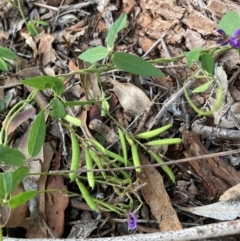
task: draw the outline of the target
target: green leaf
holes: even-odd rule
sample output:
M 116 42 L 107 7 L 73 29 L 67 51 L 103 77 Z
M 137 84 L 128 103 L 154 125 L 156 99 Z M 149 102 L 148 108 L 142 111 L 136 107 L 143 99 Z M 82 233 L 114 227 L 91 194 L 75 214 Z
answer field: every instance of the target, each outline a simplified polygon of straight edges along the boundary
M 185 52 L 184 55 L 185 55 L 187 59 L 187 63 L 188 67 L 191 67 L 195 61 L 196 62 L 199 58 L 200 56 L 200 52 L 201 52 L 203 48 L 202 47 L 198 47 L 200 48 L 197 48 L 188 52 Z
M 44 26 L 48 26 L 48 23 L 46 21 L 40 20 L 32 20 L 29 22 L 36 24 L 43 25 Z
M 38 193 L 38 191 L 30 190 L 31 191 L 26 191 L 18 194 L 12 197 L 8 204 L 9 204 L 9 207 L 13 209 L 16 208 L 21 205 L 25 203 L 36 196 Z
M 9 70 L 8 69 L 8 66 L 4 59 L 0 56 L 0 70 L 5 71 Z
M 127 18 L 127 14 L 125 13 L 121 15 L 115 22 L 116 23 L 113 23 L 108 32 L 107 39 L 106 37 L 107 47 L 111 49 L 112 49 L 114 45 L 114 43 L 118 33 L 119 32 L 126 27 Z
M 46 125 L 43 111 L 41 111 L 37 116 L 32 125 L 30 131 L 28 139 L 28 151 L 29 155 L 34 156 L 35 156 L 40 152 L 44 142 L 45 138 Z
M 12 173 L 12 184 L 11 193 L 17 188 L 23 179 L 23 178 L 27 176 L 28 170 L 28 168 L 26 167 L 21 167 L 17 169 L 13 172 Z
M 214 69 L 214 58 L 208 53 L 204 53 L 201 57 L 201 64 L 204 70 L 210 74 L 213 75 Z
M 1 186 L 0 191 L 0 200 L 1 200 L 5 199 L 7 192 L 6 194 L 5 186 L 4 173 L 0 173 L 0 188 Z
M 9 49 L 4 47 L 0 47 L 0 56 L 8 59 L 14 59 L 16 56 L 13 51 Z
M 21 82 L 25 85 L 28 85 L 35 88 L 40 90 L 44 90 L 50 88 L 52 88 L 56 93 L 56 94 L 60 95 L 62 94 L 64 90 L 64 86 L 63 81 L 62 82 L 59 78 L 50 76 L 37 76 L 39 77 L 35 77 L 28 79 L 24 80 Z
M 210 81 L 199 86 L 192 91 L 192 93 L 201 93 L 207 90 L 213 81 L 212 79 L 211 81 Z
M 50 111 L 49 113 L 51 117 L 56 118 L 64 118 L 66 115 L 66 111 L 64 106 L 62 102 L 58 99 L 55 98 L 51 100 L 49 104 Z
M 12 187 L 12 172 L 10 171 L 8 171 L 3 174 L 4 180 L 4 185 L 6 194 L 8 197 L 11 193 Z
M 135 55 L 130 54 L 122 52 L 118 52 L 113 55 L 113 61 L 117 67 L 123 70 L 124 71 L 134 74 L 144 76 L 159 76 L 161 77 L 165 75 L 150 63 Z
M 0 156 L 0 164 L 2 163 L 12 165 L 18 166 L 22 166 L 24 161 L 25 161 L 25 157 L 21 152 L 17 150 L 6 146 L 0 145 L 0 151 L 1 155 Z
M 34 23 L 30 22 L 27 24 L 27 28 L 31 36 L 37 36 L 38 34 L 38 32 L 34 25 Z
M 218 25 L 218 28 L 224 30 L 227 35 L 230 35 L 238 29 L 240 28 L 240 20 L 239 15 L 238 13 L 233 11 L 229 11 L 223 16 Z
M 98 61 L 104 58 L 108 55 L 108 49 L 102 46 L 97 46 L 99 47 L 96 47 L 89 49 L 83 53 L 81 54 L 80 54 L 78 58 L 83 60 L 87 62 L 89 62 L 93 64 Z

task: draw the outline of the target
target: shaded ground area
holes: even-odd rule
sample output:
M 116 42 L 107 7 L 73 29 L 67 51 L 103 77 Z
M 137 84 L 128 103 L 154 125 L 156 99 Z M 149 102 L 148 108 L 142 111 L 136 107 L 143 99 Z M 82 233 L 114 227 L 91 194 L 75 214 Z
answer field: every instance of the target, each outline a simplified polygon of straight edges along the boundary
M 71 101 L 85 101 L 92 97 L 99 100 L 102 96 L 102 92 L 111 97 L 108 101 L 111 115 L 119 124 L 134 135 L 152 129 L 169 124 L 174 126 L 162 138 L 181 137 L 182 144 L 157 147 L 151 150 L 163 157 L 164 161 L 170 161 L 193 157 L 190 162 L 170 164 L 176 178 L 175 185 L 160 167 L 144 169 L 139 173 L 127 170 L 128 174 L 131 178 L 131 185 L 120 184 L 112 186 L 99 182 L 93 190 L 86 186 L 94 198 L 105 201 L 114 206 L 125 207 L 132 197 L 133 203 L 133 211 L 137 209 L 142 201 L 142 205 L 137 212 L 138 224 L 136 230 L 128 230 L 127 215 L 120 215 L 103 209 L 98 213 L 92 212 L 84 200 L 75 194 L 80 192 L 76 184 L 71 183 L 67 177 L 59 175 L 41 176 L 35 180 L 39 190 L 58 189 L 62 192 L 52 192 L 39 195 L 37 211 L 29 211 L 27 204 L 12 212 L 3 234 L 15 237 L 21 233 L 27 238 L 42 238 L 49 237 L 62 238 L 113 237 L 136 233 L 149 233 L 179 230 L 183 228 L 194 227 L 218 222 L 216 216 L 223 216 L 220 220 L 231 220 L 238 217 L 239 186 L 232 190 L 222 199 L 236 201 L 235 206 L 227 206 L 207 207 L 206 205 L 218 202 L 219 198 L 226 190 L 240 183 L 238 147 L 239 143 L 239 56 L 237 50 L 232 49 L 215 58 L 215 78 L 220 80 L 224 87 L 225 98 L 221 109 L 212 115 L 202 119 L 189 107 L 182 90 L 184 81 L 194 74 L 198 66 L 194 64 L 190 69 L 181 54 L 199 47 L 208 49 L 216 47 L 217 25 L 222 16 L 228 11 L 232 10 L 240 13 L 239 1 L 216 0 L 208 1 L 127 0 L 117 1 L 67 1 L 50 0 L 43 2 L 25 2 L 20 0 L 12 3 L 22 10 L 22 14 L 6 0 L 0 0 L 0 46 L 7 47 L 13 50 L 18 57 L 10 61 L 9 71 L 0 73 L 1 122 L 14 104 L 27 97 L 32 90 L 21 85 L 20 80 L 38 76 L 55 76 L 64 77 L 65 91 L 62 98 Z M 121 31 L 116 41 L 115 51 L 123 51 L 141 56 L 148 60 L 176 58 L 170 63 L 166 61 L 157 67 L 164 72 L 165 77 L 143 77 L 118 71 L 102 74 L 101 78 L 102 84 L 100 89 L 96 74 L 84 75 L 69 73 L 75 70 L 86 68 L 90 66 L 78 58 L 79 54 L 94 46 L 104 45 L 108 30 L 112 24 L 124 12 L 128 14 L 127 27 Z M 29 165 L 31 172 L 65 171 L 69 169 L 72 149 L 69 132 L 48 117 L 45 143 L 40 154 L 32 159 Z M 102 118 L 100 106 L 95 103 L 67 110 L 83 122 L 83 128 L 76 131 L 81 136 L 93 137 L 114 152 L 120 153 L 118 134 L 116 122 L 108 116 Z M 40 111 L 35 103 L 31 103 L 10 127 L 10 144 L 25 154 L 27 150 L 27 133 L 33 117 Z M 190 96 L 198 108 L 209 108 L 214 105 L 213 85 L 209 91 Z M 31 36 L 26 27 L 26 21 L 40 19 L 48 23 L 48 26 L 36 25 L 37 35 Z M 143 149 L 139 147 L 139 155 L 142 166 L 156 163 Z M 37 95 L 37 102 L 46 107 L 53 94 L 45 91 Z M 79 168 L 85 177 L 86 162 L 83 150 Z M 115 171 L 109 174 L 123 179 L 124 173 Z M 223 214 L 234 212 L 236 217 L 228 219 Z M 189 89 L 194 89 L 202 80 L 194 82 Z M 221 239 L 224 240 L 238 240 L 238 236 Z M 37 212 L 37 217 L 25 219 Z M 197 161 L 194 157 L 199 157 L 209 155 Z M 63 195 L 64 191 L 69 191 L 71 195 Z M 205 207 L 194 211 L 192 207 Z M 24 191 L 24 187 L 20 187 L 18 192 Z

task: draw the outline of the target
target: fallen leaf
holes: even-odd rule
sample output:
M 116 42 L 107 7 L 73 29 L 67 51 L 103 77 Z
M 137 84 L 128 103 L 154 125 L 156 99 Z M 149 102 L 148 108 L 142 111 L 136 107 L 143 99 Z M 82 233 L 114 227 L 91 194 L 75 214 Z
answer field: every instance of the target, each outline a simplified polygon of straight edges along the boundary
M 45 203 L 46 213 L 46 221 L 55 238 L 60 238 L 62 235 L 64 231 L 64 216 L 65 218 L 64 212 L 67 206 L 69 201 L 67 196 L 59 192 L 53 192 L 49 193 L 46 193 L 45 197 L 46 197 Z M 46 189 L 64 190 L 67 191 L 67 187 L 64 185 L 63 178 L 62 176 L 50 176 L 47 178 Z
M 225 201 L 240 200 L 240 184 L 238 184 L 230 188 L 223 193 L 224 194 L 220 196 L 219 201 Z
M 6 41 L 9 37 L 9 34 L 6 32 L 0 29 L 0 39 L 6 39 Z
M 109 127 L 103 122 L 102 121 L 97 119 L 93 119 L 89 124 L 89 128 L 96 131 L 97 132 L 106 140 L 106 142 L 110 143 L 114 143 L 118 141 L 118 136 L 114 131 L 114 130 Z
M 136 1 L 134 0 L 123 0 L 123 11 L 128 14 L 136 4 Z
M 71 32 L 64 29 L 63 31 L 59 31 L 52 34 L 54 38 L 54 42 L 64 42 L 63 37 L 65 37 L 65 38 L 69 44 L 72 44 L 78 37 L 83 35 L 86 32 L 83 30 L 74 34 L 71 34 Z
M 33 54 L 34 60 L 37 56 L 37 52 L 38 53 L 36 44 L 32 36 L 31 37 L 27 31 L 25 32 L 26 31 L 21 31 L 21 34 L 24 39 L 25 37 L 26 44 L 28 44 L 31 48 L 33 50 Z
M 29 105 L 28 108 L 27 108 L 21 112 L 16 115 L 11 122 L 9 127 L 8 134 L 12 133 L 14 130 L 24 122 L 30 118 L 35 114 L 36 114 L 36 110 L 33 106 Z
M 109 90 L 112 90 L 116 95 L 117 96 L 119 101 L 125 112 L 126 112 L 134 116 L 142 114 L 144 112 L 148 112 L 152 104 L 152 103 L 143 91 L 134 85 L 133 85 L 129 83 L 120 83 L 109 77 L 108 77 L 106 81 L 103 82 L 106 83 L 110 83 L 113 87 Z
M 223 202 L 218 202 L 216 203 L 198 207 L 189 207 L 187 208 L 178 206 L 180 209 L 197 215 L 205 217 L 212 218 L 218 220 L 233 220 L 240 216 L 240 201 L 221 201 Z
M 171 204 L 170 199 L 165 189 L 164 185 L 163 180 L 159 172 L 154 168 L 147 168 L 142 170 L 139 175 L 139 179 L 142 184 L 147 183 L 141 190 L 144 198 L 146 202 L 150 207 L 153 215 L 158 222 L 161 232 L 168 231 L 172 231 L 182 229 L 181 223 L 180 223 L 176 213 Z M 141 160 L 141 165 L 150 165 L 150 163 L 147 159 L 143 154 L 139 152 L 140 162 Z
M 52 35 L 44 33 L 41 38 L 38 49 L 38 53 L 41 57 L 42 64 L 45 66 L 46 65 L 51 62 L 55 62 L 56 58 L 55 54 L 55 50 L 53 49 L 52 44 L 54 40 L 54 37 Z

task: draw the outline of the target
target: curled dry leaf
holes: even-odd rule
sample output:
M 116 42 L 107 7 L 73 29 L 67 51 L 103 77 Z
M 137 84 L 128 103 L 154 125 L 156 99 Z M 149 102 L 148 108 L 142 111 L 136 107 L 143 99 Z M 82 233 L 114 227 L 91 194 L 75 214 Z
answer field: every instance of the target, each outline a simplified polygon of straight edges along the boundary
M 8 134 L 12 133 L 14 130 L 24 122 L 30 118 L 35 114 L 36 114 L 36 110 L 33 106 L 29 105 L 30 106 L 15 116 L 10 124 L 8 132 Z
M 141 190 L 144 198 L 146 202 L 150 207 L 153 215 L 158 222 L 161 232 L 168 231 L 172 231 L 182 229 L 182 228 L 176 213 L 171 204 L 170 199 L 165 189 L 164 185 L 163 180 L 159 172 L 154 168 L 147 168 L 143 169 L 139 176 L 140 181 L 142 184 L 147 183 Z M 150 163 L 144 155 L 139 152 L 139 156 L 141 161 L 141 165 L 150 165 Z
M 136 4 L 136 1 L 134 0 L 123 0 L 123 11 L 128 14 Z
M 240 200 L 240 184 L 238 184 L 230 188 L 223 193 L 224 194 L 220 196 L 219 201 L 225 201 Z
M 64 29 L 63 31 L 59 31 L 52 34 L 54 38 L 54 42 L 64 42 L 63 37 L 65 37 L 69 44 L 72 44 L 78 37 L 83 35 L 85 32 L 85 30 L 83 30 L 74 34 L 71 34 L 71 32 Z
M 101 136 L 103 136 L 106 141 L 106 142 L 110 143 L 114 143 L 114 142 L 118 141 L 118 136 L 114 131 L 114 130 L 110 128 L 100 120 L 96 119 L 93 119 L 89 124 L 89 128 L 94 130 L 98 132 Z
M 105 82 L 105 83 L 109 83 L 113 86 L 111 90 L 115 93 L 118 98 L 120 103 L 123 107 L 124 111 L 134 116 L 142 114 L 143 112 L 147 112 L 149 111 L 152 104 L 152 103 L 149 99 L 144 92 L 137 87 L 129 83 L 120 83 L 110 78 L 108 78 Z
M 45 65 L 46 65 L 51 62 L 55 62 L 56 58 L 55 53 L 55 51 L 52 46 L 52 42 L 54 41 L 54 37 L 52 35 L 44 33 L 41 38 L 38 49 L 38 53 L 41 57 L 42 64 Z

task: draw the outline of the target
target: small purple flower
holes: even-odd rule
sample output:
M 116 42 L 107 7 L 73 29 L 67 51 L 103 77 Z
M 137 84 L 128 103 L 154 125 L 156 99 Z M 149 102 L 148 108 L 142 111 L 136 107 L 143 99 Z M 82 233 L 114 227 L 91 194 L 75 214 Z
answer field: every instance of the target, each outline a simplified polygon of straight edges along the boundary
M 137 218 L 135 214 L 131 212 L 128 214 L 128 229 L 132 230 L 136 229 L 137 225 Z
M 238 29 L 231 35 L 230 40 L 230 45 L 233 47 L 240 48 L 240 29 Z
M 228 44 L 230 40 L 229 36 L 225 33 L 225 31 L 221 29 L 217 29 L 216 31 L 217 31 L 219 35 L 218 35 L 216 39 L 216 43 L 222 45 L 220 46 L 224 46 Z

